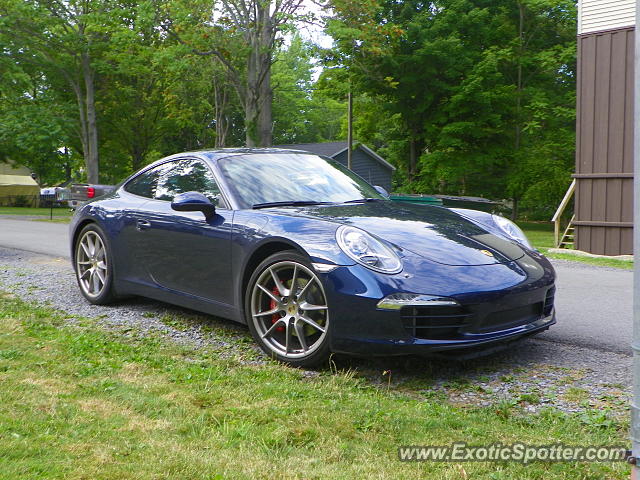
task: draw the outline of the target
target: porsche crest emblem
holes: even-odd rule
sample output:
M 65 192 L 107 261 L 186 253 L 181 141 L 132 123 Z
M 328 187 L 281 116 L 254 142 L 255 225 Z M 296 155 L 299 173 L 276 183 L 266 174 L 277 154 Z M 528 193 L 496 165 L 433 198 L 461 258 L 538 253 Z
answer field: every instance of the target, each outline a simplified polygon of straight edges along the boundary
M 479 251 L 485 255 L 490 257 L 494 257 L 493 253 L 491 251 L 484 249 Z

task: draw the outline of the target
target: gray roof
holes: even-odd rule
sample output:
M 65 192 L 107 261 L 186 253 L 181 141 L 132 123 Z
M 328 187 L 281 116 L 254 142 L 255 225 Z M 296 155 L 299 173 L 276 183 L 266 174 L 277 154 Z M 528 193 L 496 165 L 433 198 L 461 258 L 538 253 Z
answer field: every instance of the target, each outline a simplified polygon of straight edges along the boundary
M 337 142 L 309 143 L 302 144 L 280 145 L 275 145 L 274 148 L 290 149 L 295 150 L 304 150 L 319 155 L 330 157 L 334 157 L 347 150 L 348 146 L 347 141 L 339 141 Z M 364 144 L 360 143 L 354 142 L 354 146 L 361 149 L 384 166 L 393 171 L 397 169 Z

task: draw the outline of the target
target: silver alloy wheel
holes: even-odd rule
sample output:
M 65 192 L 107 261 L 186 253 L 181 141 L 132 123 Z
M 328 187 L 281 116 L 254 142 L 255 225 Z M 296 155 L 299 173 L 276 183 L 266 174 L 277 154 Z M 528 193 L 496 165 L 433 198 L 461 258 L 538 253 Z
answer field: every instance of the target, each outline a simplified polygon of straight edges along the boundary
M 252 289 L 251 306 L 251 317 L 256 331 L 266 346 L 276 354 L 290 359 L 306 357 L 319 348 L 326 336 L 329 325 L 329 312 L 323 287 L 320 281 L 313 271 L 298 262 L 290 261 L 282 261 L 269 266 L 259 276 Z
M 104 290 L 108 280 L 107 253 L 104 244 L 99 234 L 92 230 L 87 230 L 78 243 L 76 254 L 76 271 L 80 285 L 84 293 L 90 297 L 94 298 L 99 296 Z

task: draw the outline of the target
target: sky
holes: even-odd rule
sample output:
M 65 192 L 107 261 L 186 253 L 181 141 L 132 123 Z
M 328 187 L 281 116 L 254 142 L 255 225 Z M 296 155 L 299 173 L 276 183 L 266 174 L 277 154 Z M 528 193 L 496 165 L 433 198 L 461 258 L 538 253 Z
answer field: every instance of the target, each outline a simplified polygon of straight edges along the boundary
M 306 40 L 314 43 L 324 48 L 328 48 L 332 46 L 332 38 L 324 33 L 322 26 L 316 25 L 304 24 L 299 27 L 301 36 Z M 303 5 L 304 13 L 312 13 L 318 17 L 319 17 L 323 14 L 323 10 L 312 0 L 304 0 Z

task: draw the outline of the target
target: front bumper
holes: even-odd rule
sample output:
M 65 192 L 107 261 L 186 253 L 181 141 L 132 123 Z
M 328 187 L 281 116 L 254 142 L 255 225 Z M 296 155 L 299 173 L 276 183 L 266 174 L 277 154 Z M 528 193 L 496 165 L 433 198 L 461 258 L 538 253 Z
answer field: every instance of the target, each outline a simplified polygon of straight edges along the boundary
M 490 348 L 496 344 L 505 343 L 546 330 L 556 322 L 554 305 L 555 273 L 547 260 L 532 253 L 531 257 L 507 264 L 459 267 L 405 261 L 405 269 L 398 275 L 380 275 L 360 266 L 339 267 L 335 271 L 322 275 L 331 310 L 331 351 L 360 355 L 400 355 L 411 354 L 426 355 L 444 351 Z M 422 293 L 455 299 L 459 305 L 455 310 L 438 310 L 407 306 L 395 311 L 378 309 L 377 304 L 381 298 L 396 292 Z
M 540 333 L 556 323 L 555 310 L 552 314 L 514 328 L 492 332 L 488 334 L 478 335 L 469 335 L 464 338 L 454 339 L 421 339 L 409 336 L 405 338 L 387 338 L 347 337 L 333 336 L 332 341 L 332 351 L 339 353 L 346 353 L 355 355 L 378 356 L 419 355 L 428 355 L 445 352 L 460 351 L 461 357 L 465 355 L 465 351 L 473 349 L 479 351 L 483 349 L 489 349 L 500 344 L 507 344 L 518 339 Z

